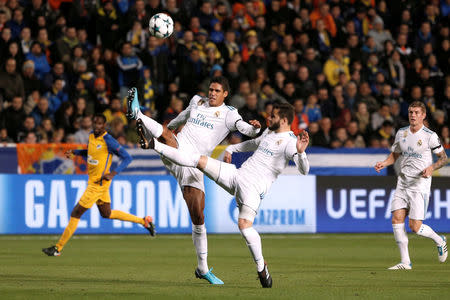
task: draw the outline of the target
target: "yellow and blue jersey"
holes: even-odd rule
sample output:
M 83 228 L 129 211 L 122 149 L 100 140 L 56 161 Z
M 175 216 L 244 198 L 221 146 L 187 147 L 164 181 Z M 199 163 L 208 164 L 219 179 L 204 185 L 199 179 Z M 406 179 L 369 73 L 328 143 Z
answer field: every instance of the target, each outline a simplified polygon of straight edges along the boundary
M 109 134 L 106 132 L 97 138 L 92 132 L 89 136 L 88 149 L 86 150 L 75 150 L 74 155 L 80 155 L 86 158 L 88 166 L 88 173 L 89 177 L 88 184 L 97 184 L 108 189 L 111 181 L 102 180 L 102 182 L 98 182 L 104 175 L 109 173 L 112 171 L 119 173 L 128 166 L 132 159 L 126 150 Z M 114 170 L 110 170 L 113 154 L 114 154 L 120 157 L 122 161 Z

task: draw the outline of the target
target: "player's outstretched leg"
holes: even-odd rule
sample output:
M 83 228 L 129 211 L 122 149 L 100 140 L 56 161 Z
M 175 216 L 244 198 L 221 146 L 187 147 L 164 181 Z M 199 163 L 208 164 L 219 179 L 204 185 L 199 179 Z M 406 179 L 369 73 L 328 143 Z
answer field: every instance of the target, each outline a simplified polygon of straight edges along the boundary
M 137 119 L 138 115 L 138 113 L 140 110 L 140 104 L 139 104 L 137 88 L 133 87 L 128 90 L 127 101 L 127 112 L 126 116 L 130 119 Z
M 418 235 L 432 239 L 436 244 L 438 252 L 438 258 L 440 262 L 445 262 L 447 258 L 448 254 L 446 239 L 444 236 L 440 236 L 429 226 L 425 224 L 421 224 L 419 229 L 417 230 L 412 226 L 411 225 L 412 230 L 416 232 Z
M 164 129 L 163 126 L 151 118 L 145 115 L 140 111 L 140 107 L 138 97 L 138 90 L 134 87 L 128 91 L 127 102 L 127 117 L 131 119 L 137 119 L 135 120 L 141 119 L 143 125 L 153 137 L 159 138 L 162 134 Z
M 446 241 L 446 237 L 442 235 L 441 236 L 441 237 L 443 241 L 440 245 L 437 245 L 438 255 L 439 261 L 441 262 L 445 262 L 447 258 L 448 254 L 447 244 Z
M 205 274 L 201 274 L 198 268 L 195 271 L 195 276 L 200 279 L 204 279 L 208 281 L 211 284 L 220 285 L 224 284 L 222 280 L 216 277 L 212 272 L 213 268 L 212 268 Z
M 155 228 L 153 221 L 153 219 L 151 216 L 147 216 L 143 218 L 140 218 L 134 215 L 118 210 L 111 210 L 109 216 L 105 215 L 104 217 L 106 217 L 110 219 L 116 219 L 135 223 L 140 224 L 146 228 L 151 236 L 155 236 L 156 233 Z M 103 215 L 101 209 L 100 211 L 103 217 Z
M 166 145 L 154 139 L 149 142 L 150 148 L 154 149 L 158 153 L 176 164 L 183 166 L 190 167 L 196 167 L 200 159 L 201 155 L 197 153 L 187 153 L 189 154 L 184 153 L 178 149 Z
M 150 142 L 153 142 L 153 138 L 149 139 L 147 139 L 145 132 L 143 123 L 141 119 L 137 119 L 136 124 L 136 128 L 139 138 L 139 143 L 142 149 L 150 149 Z

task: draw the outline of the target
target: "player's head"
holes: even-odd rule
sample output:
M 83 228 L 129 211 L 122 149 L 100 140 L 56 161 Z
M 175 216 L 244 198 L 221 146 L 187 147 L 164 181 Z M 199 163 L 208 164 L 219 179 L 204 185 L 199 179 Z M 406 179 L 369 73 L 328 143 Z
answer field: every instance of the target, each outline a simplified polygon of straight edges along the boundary
M 275 131 L 281 127 L 285 129 L 288 129 L 293 121 L 294 117 L 294 110 L 293 106 L 287 103 L 274 103 L 272 111 L 268 119 L 269 123 L 269 126 L 268 126 L 270 130 Z
M 105 132 L 106 128 L 106 117 L 102 114 L 98 113 L 93 116 L 93 120 L 94 134 L 95 136 L 99 136 L 103 134 Z
M 229 93 L 230 89 L 228 81 L 225 77 L 221 76 L 216 76 L 218 77 L 213 77 L 210 81 L 209 88 L 208 97 L 210 101 L 209 102 L 210 106 L 218 106 L 222 105 Z
M 426 117 L 426 108 L 424 103 L 420 101 L 413 101 L 410 105 L 408 109 L 408 113 L 409 121 L 410 125 L 415 126 L 420 126 L 423 124 L 424 120 Z

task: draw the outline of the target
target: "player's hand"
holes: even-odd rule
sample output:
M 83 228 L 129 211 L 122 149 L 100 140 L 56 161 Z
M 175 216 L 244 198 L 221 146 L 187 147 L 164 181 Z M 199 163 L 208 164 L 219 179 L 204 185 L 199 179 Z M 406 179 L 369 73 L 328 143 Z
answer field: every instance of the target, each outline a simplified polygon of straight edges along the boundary
M 223 161 L 227 163 L 231 163 L 232 159 L 232 154 L 229 152 L 225 151 L 224 154 Z
M 250 124 L 254 127 L 257 128 L 261 128 L 261 125 L 259 121 L 257 120 L 250 120 L 249 123 Z
M 307 132 L 305 131 L 302 132 L 302 133 L 298 135 L 297 140 L 296 146 L 298 154 L 299 153 L 303 153 L 307 147 L 309 143 L 309 136 Z
M 94 183 L 98 184 L 101 184 L 103 180 L 109 181 L 113 179 L 113 178 L 117 173 L 114 171 L 110 173 L 108 173 L 102 176 L 99 180 Z
M 64 153 L 66 157 L 66 158 L 71 159 L 73 158 L 73 154 L 74 155 L 72 150 L 68 150 Z
M 374 165 L 375 171 L 379 173 L 380 171 L 386 167 L 384 163 L 385 162 L 378 161 L 380 162 L 377 162 L 375 166 Z
M 422 172 L 422 177 L 427 178 L 432 176 L 433 168 L 434 167 L 430 166 L 428 167 L 424 170 Z

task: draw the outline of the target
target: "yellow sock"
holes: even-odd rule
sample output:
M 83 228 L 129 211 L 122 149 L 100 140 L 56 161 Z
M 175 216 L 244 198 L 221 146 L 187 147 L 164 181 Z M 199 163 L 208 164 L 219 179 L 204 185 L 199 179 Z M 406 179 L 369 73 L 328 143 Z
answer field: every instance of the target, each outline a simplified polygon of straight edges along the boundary
M 111 214 L 109 218 L 112 219 L 118 219 L 123 221 L 127 221 L 137 223 L 143 225 L 145 224 L 145 222 L 143 218 L 140 218 L 134 215 L 117 210 L 111 210 Z
M 55 247 L 59 248 L 58 249 L 58 251 L 61 251 L 65 245 L 74 233 L 76 231 L 78 223 L 80 219 L 78 218 L 71 217 L 68 224 Z

